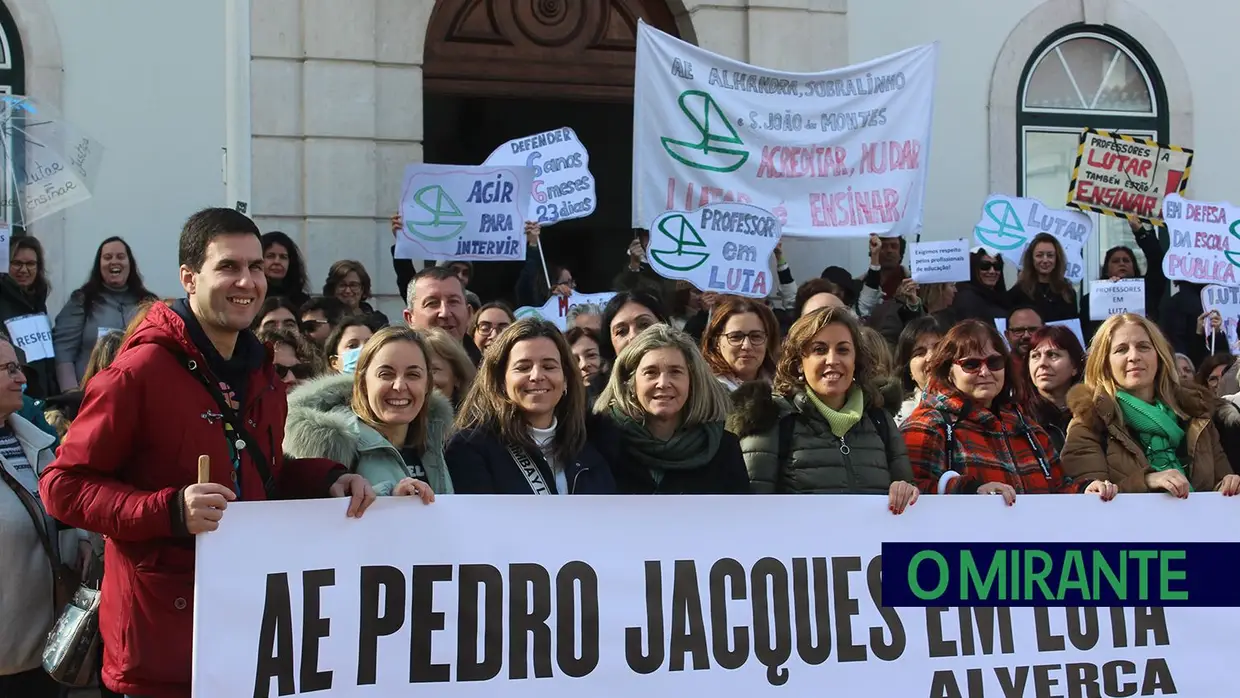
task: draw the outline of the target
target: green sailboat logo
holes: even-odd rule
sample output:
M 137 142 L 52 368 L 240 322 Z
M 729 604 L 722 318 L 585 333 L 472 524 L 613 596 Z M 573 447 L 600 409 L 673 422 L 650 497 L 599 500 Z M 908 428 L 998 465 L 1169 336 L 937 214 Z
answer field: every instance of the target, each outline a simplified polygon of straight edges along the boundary
M 427 220 L 408 220 L 406 226 L 413 235 L 428 241 L 439 241 L 452 238 L 460 234 L 466 226 L 466 222 L 459 208 L 440 185 L 431 185 L 418 190 L 412 198 L 417 207 L 430 216 Z
M 705 170 L 724 173 L 732 172 L 738 169 L 748 160 L 749 154 L 736 130 L 711 95 L 701 90 L 687 90 L 680 95 L 678 101 L 681 110 L 698 131 L 701 140 L 696 143 L 665 137 L 660 138 L 664 148 L 672 158 L 690 167 Z M 736 148 L 724 146 L 741 146 Z
M 663 238 L 675 242 L 675 250 L 651 249 L 650 256 L 661 265 L 671 270 L 682 272 L 688 272 L 704 264 L 710 256 L 709 252 L 688 250 L 685 248 L 707 248 L 699 234 L 684 215 L 678 214 L 664 218 L 657 227 L 662 235 L 659 242 L 666 242 Z

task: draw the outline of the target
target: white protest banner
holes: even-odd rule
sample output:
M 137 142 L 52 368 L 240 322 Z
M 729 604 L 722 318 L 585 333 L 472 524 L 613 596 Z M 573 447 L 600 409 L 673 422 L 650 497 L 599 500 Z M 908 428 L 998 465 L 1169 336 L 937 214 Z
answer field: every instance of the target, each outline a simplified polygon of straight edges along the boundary
M 1105 131 L 1086 129 L 1082 132 L 1067 198 L 1068 205 L 1084 210 L 1115 216 L 1133 215 L 1157 225 L 1162 225 L 1163 203 L 1167 195 L 1184 192 L 1192 169 L 1193 150 L 1171 145 L 1164 145 L 1151 140 Z
M 664 278 L 688 281 L 703 292 L 715 292 L 763 299 L 771 289 L 770 257 L 780 239 L 781 227 L 779 220 L 767 211 L 748 204 L 717 203 L 707 205 L 695 211 L 667 211 L 649 224 L 650 238 L 647 254 L 651 268 Z
M 400 207 L 404 225 L 396 241 L 395 257 L 399 259 L 425 259 L 475 261 L 524 260 L 526 252 L 524 230 L 533 178 L 533 169 L 525 166 L 462 166 L 414 163 L 406 167 Z
M 596 312 L 600 314 L 603 307 L 615 296 L 617 292 L 607 292 L 591 294 L 585 294 L 574 292 L 567 298 L 553 294 L 544 305 L 540 307 L 523 306 L 515 310 L 514 314 L 517 319 L 533 316 L 552 322 L 562 331 L 568 331 L 567 318 L 572 309 L 585 305 L 597 307 Z
M 1046 322 L 1045 325 L 1052 326 L 1063 326 L 1069 329 L 1078 339 L 1084 349 L 1089 348 L 1084 338 L 1080 319 L 1075 319 Z M 1006 330 L 1006 318 L 995 318 L 994 323 L 997 329 L 1004 339 L 1004 341 L 1010 348 L 1010 344 L 1007 339 Z
M 981 218 L 974 228 L 974 242 L 988 250 L 999 252 L 1019 269 L 1027 245 L 1037 234 L 1047 233 L 1055 237 L 1065 249 L 1065 276 L 1071 282 L 1081 282 L 1085 276 L 1083 252 L 1093 230 L 1093 222 L 1090 217 L 1078 211 L 1055 209 L 1036 199 L 998 195 L 991 195 L 983 205 Z
M 937 242 L 914 242 L 909 245 L 911 260 L 911 278 L 918 283 L 944 283 L 966 281 L 970 280 L 970 245 L 968 240 L 962 239 Z
M 1238 322 L 1240 322 L 1240 288 L 1210 285 L 1204 287 L 1200 294 L 1204 312 L 1219 311 L 1223 324 L 1223 330 L 1227 338 L 1230 353 L 1240 352 L 1240 331 L 1238 331 Z M 1215 349 L 1221 352 L 1221 347 Z
M 1163 260 L 1163 271 L 1167 278 L 1203 284 L 1237 285 L 1237 268 L 1240 264 L 1240 252 L 1231 251 L 1232 246 L 1240 250 L 1240 208 L 1225 202 L 1208 203 L 1186 199 L 1174 194 L 1166 197 L 1163 208 L 1165 222 L 1170 235 L 1170 246 Z
M 589 154 L 572 128 L 564 127 L 507 142 L 496 149 L 483 164 L 487 166 L 520 165 L 533 168 L 532 198 L 528 211 L 533 219 L 545 228 L 559 221 L 587 217 L 595 211 L 597 204 L 594 175 L 589 171 Z
M 1113 315 L 1129 313 L 1145 316 L 1145 279 L 1122 279 L 1114 282 L 1107 280 L 1094 280 L 1090 282 L 1090 320 L 1104 320 Z
M 51 333 L 51 326 L 46 314 L 30 314 L 12 318 L 4 322 L 10 338 L 15 346 L 23 351 L 27 363 L 54 357 L 54 350 Z
M 818 73 L 788 73 L 750 65 L 710 52 L 639 23 L 635 80 L 632 225 L 641 229 L 666 210 L 692 210 L 717 202 L 751 203 L 780 217 L 787 235 L 810 237 L 912 236 L 920 229 L 928 161 L 938 44 L 920 46 L 862 64 Z
M 886 496 L 838 495 L 825 507 L 821 497 L 736 496 L 562 497 L 444 495 L 428 506 L 409 498 L 382 497 L 359 519 L 347 519 L 347 500 L 231 502 L 217 531 L 196 535 L 193 688 L 195 698 L 292 695 L 343 697 L 579 698 L 583 696 L 765 696 L 819 698 L 825 690 L 843 696 L 1233 696 L 1240 608 L 1136 607 L 883 608 L 882 543 L 937 541 L 1016 544 L 1088 541 L 1137 545 L 1232 541 L 1240 518 L 1240 504 L 1217 493 L 1194 493 L 1187 503 L 1165 495 L 1122 495 L 1105 504 L 1093 496 L 1027 496 L 1010 508 L 998 497 L 925 496 L 898 517 L 888 512 Z M 416 545 L 393 541 L 394 532 L 415 532 Z
M 10 266 L 10 252 L 11 228 L 9 224 L 5 222 L 0 222 L 0 270 L 7 274 Z

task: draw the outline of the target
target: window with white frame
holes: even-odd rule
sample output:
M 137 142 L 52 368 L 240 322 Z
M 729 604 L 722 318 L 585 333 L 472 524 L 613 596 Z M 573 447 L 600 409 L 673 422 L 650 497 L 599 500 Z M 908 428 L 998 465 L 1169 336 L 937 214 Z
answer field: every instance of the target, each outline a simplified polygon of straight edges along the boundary
M 1064 207 L 1081 130 L 1088 127 L 1168 142 L 1167 99 L 1157 69 L 1139 44 L 1112 28 L 1081 25 L 1062 29 L 1046 39 L 1031 55 L 1023 73 L 1018 96 L 1018 186 L 1020 195 L 1040 199 L 1049 205 Z M 1095 277 L 1105 250 L 1120 244 L 1133 248 L 1144 271 L 1147 265 L 1125 219 L 1089 214 L 1095 221 L 1095 233 L 1086 253 L 1087 279 Z

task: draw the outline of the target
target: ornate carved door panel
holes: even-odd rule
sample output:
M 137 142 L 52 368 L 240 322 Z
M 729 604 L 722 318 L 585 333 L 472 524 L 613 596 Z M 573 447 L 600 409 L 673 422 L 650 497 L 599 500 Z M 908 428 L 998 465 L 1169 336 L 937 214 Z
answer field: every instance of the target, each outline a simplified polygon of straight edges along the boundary
M 628 101 L 632 95 L 637 19 L 677 36 L 675 21 L 663 0 L 440 0 L 434 9 L 427 31 L 424 64 L 424 89 L 428 92 L 466 95 Z

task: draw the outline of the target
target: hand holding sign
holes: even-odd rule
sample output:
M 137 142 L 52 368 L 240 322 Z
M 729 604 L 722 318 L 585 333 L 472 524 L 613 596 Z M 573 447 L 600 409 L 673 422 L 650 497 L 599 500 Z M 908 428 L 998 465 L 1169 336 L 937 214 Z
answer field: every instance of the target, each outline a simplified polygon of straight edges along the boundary
M 778 219 L 768 212 L 752 205 L 733 203 L 715 203 L 692 212 L 668 211 L 657 218 L 650 226 L 649 263 L 656 272 L 665 278 L 688 281 L 704 292 L 718 292 L 755 298 L 764 298 L 771 291 L 769 260 L 781 234 L 781 226 Z

